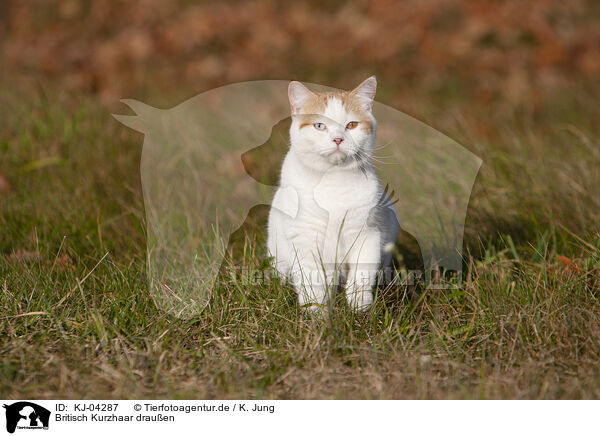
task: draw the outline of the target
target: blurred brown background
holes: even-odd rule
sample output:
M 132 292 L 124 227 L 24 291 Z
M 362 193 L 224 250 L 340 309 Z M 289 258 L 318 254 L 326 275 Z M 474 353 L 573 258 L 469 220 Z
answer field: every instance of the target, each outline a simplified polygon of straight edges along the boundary
M 88 0 L 9 0 L 1 3 L 1 70 L 53 80 L 68 89 L 96 94 L 106 103 L 125 97 L 142 97 L 148 90 L 191 94 L 227 83 L 258 79 L 296 79 L 347 88 L 370 74 L 377 73 L 380 83 L 380 98 L 391 103 L 417 88 L 449 95 L 458 93 L 482 103 L 503 97 L 515 103 L 539 104 L 547 90 L 568 82 L 596 80 L 600 74 L 600 2 L 593 0 L 492 1 L 462 0 L 423 1 L 310 1 L 306 2 L 232 1 Z

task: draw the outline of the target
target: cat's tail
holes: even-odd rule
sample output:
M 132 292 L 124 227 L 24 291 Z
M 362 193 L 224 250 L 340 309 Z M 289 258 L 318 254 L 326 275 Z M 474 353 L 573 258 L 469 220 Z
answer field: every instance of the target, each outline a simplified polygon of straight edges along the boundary
M 386 184 L 385 188 L 384 188 L 378 201 L 377 205 L 383 207 L 392 207 L 399 202 L 399 198 L 394 190 L 390 188 L 389 184 Z

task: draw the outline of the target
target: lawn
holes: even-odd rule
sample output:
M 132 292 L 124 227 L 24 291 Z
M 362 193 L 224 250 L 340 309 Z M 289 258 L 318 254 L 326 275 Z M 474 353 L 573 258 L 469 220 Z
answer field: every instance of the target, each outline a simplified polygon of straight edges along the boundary
M 354 314 L 340 303 L 327 319 L 310 317 L 298 309 L 290 286 L 276 281 L 264 284 L 220 280 L 205 311 L 190 319 L 179 319 L 158 310 L 149 292 L 146 271 L 145 220 L 139 171 L 142 137 L 111 119 L 111 109 L 84 94 L 59 92 L 54 84 L 4 81 L 0 89 L 0 308 L 0 396 L 6 398 L 131 398 L 391 399 L 596 398 L 600 396 L 600 241 L 598 218 L 600 207 L 599 86 L 581 82 L 543 95 L 535 106 L 507 100 L 480 105 L 452 91 L 417 92 L 397 106 L 450 135 L 484 160 L 470 203 L 465 232 L 464 283 L 454 290 L 408 289 L 397 285 L 391 298 L 379 298 L 368 314 Z M 265 268 L 263 234 L 243 237 L 241 261 L 255 272 Z M 404 259 L 415 258 L 415 246 L 400 244 Z

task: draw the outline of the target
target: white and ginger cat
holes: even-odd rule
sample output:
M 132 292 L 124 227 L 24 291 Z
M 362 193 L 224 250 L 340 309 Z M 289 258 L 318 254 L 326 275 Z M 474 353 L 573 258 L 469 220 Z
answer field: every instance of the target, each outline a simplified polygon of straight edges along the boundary
M 352 91 L 314 93 L 297 81 L 289 83 L 288 93 L 292 116 L 290 131 L 291 147 L 283 163 L 279 187 L 272 202 L 268 226 L 268 250 L 279 273 L 290 279 L 298 295 L 300 306 L 319 311 L 324 310 L 339 282 L 344 285 L 348 304 L 356 310 L 366 311 L 373 302 L 373 290 L 379 269 L 391 266 L 392 256 L 390 249 L 395 241 L 399 228 L 398 220 L 392 203 L 380 185 L 371 163 L 371 156 L 374 150 L 377 125 L 372 110 L 377 83 L 374 76 L 367 79 Z

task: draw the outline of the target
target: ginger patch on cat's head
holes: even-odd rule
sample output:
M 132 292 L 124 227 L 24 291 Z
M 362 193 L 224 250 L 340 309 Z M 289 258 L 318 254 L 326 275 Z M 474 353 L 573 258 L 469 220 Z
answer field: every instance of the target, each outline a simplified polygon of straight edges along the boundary
M 376 91 L 377 82 L 375 76 L 371 76 L 365 80 L 355 88 L 349 91 L 329 92 L 319 93 L 311 91 L 299 82 L 295 81 L 290 82 L 288 89 L 288 96 L 291 108 L 292 115 L 313 114 L 324 114 L 331 99 L 338 99 L 347 112 L 353 113 L 365 119 L 369 119 Z

